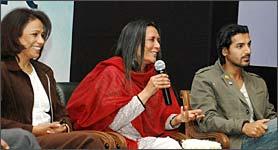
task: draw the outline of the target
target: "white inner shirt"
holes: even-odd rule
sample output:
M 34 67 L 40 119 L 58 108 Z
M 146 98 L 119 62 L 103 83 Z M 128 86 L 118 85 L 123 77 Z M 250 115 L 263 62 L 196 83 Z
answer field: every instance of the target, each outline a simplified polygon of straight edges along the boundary
M 250 98 L 249 98 L 244 82 L 243 85 L 240 90 L 241 92 L 244 96 L 247 102 L 249 108 L 250 114 L 250 120 L 248 121 L 253 122 L 254 122 L 253 116 L 254 118 L 254 116 L 252 104 L 251 105 Z
M 50 108 L 50 105 L 48 97 L 44 88 L 33 66 L 31 65 L 33 70 L 31 74 L 28 74 L 29 77 L 33 88 L 34 98 L 34 104 L 32 114 L 32 125 L 36 126 L 37 125 L 45 123 L 50 123 L 51 116 L 46 112 L 49 112 Z

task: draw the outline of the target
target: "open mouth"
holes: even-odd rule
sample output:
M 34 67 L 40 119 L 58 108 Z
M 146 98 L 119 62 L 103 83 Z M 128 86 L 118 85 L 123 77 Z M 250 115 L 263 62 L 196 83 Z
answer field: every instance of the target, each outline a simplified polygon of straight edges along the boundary
M 157 55 L 157 52 L 152 52 L 153 55 L 156 59 Z
M 37 50 L 41 50 L 41 47 L 32 47 L 32 49 Z
M 244 57 L 242 57 L 242 60 L 245 62 L 249 62 L 250 61 L 250 57 L 248 56 Z

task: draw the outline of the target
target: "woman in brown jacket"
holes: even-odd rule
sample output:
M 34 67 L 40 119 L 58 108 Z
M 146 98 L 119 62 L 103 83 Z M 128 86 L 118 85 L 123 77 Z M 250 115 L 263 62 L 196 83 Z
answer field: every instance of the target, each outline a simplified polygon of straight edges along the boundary
M 19 8 L 12 11 L 5 16 L 1 22 L 1 93 L 1 128 L 20 128 L 25 129 L 31 132 L 36 136 L 39 143 L 42 148 L 102 148 L 102 143 L 100 139 L 89 132 L 79 131 L 72 132 L 72 127 L 71 122 L 64 108 L 58 99 L 56 93 L 56 83 L 54 78 L 52 69 L 46 65 L 38 61 L 38 59 L 41 55 L 43 47 L 51 32 L 51 23 L 47 15 L 40 11 L 32 10 L 23 8 Z

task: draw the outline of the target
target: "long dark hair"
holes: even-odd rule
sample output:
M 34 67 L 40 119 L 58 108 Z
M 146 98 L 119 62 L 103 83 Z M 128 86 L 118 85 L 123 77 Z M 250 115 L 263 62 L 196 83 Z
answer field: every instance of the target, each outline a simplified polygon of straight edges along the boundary
M 124 62 L 125 68 L 125 73 L 127 78 L 130 79 L 130 71 L 138 71 L 141 69 L 143 60 L 144 58 L 144 52 L 145 42 L 146 30 L 148 26 L 153 26 L 158 32 L 160 36 L 160 30 L 157 24 L 156 24 L 152 21 L 144 19 L 140 19 L 128 23 L 122 30 L 118 40 L 117 47 L 115 51 L 115 55 L 118 56 L 122 57 Z M 141 52 L 140 60 L 136 60 L 138 59 L 137 52 L 138 48 L 139 50 L 140 48 Z M 157 59 L 161 58 L 161 52 L 159 52 L 157 57 L 159 58 Z
M 47 15 L 43 12 L 38 10 L 33 10 L 25 8 L 18 8 L 13 10 L 6 15 L 1 22 L 1 58 L 4 59 L 8 59 L 16 57 L 25 47 L 20 43 L 19 39 L 22 35 L 24 29 L 29 22 L 38 19 L 41 21 L 44 26 L 45 35 L 43 37 L 45 41 L 47 40 L 51 32 L 51 24 L 50 20 Z M 40 52 L 41 53 L 43 48 L 42 48 Z
M 216 44 L 218 56 L 221 64 L 225 64 L 225 58 L 222 53 L 222 49 L 225 48 L 229 48 L 232 42 L 231 40 L 232 36 L 233 36 L 239 33 L 249 33 L 248 27 L 244 25 L 233 24 L 230 24 L 223 26 L 218 33 L 216 41 Z

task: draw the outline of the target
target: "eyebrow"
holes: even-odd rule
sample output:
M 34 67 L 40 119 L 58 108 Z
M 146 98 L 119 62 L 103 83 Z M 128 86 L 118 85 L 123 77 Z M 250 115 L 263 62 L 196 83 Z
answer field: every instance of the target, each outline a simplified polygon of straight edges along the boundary
M 243 42 L 234 43 L 237 45 L 240 44 L 246 44 L 244 42 Z M 253 41 L 250 40 L 247 44 L 249 44 Z
M 146 38 L 156 38 L 160 39 L 160 36 L 156 37 L 155 35 L 150 35 L 152 36 L 146 36 Z

